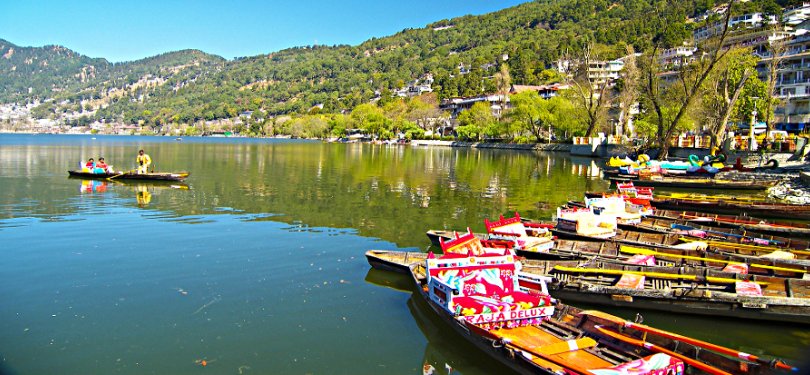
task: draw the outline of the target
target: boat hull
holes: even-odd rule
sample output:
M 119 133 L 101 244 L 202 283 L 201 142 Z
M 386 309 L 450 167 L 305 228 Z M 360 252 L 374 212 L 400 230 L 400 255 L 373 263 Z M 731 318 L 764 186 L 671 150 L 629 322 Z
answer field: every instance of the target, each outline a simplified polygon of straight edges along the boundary
M 143 174 L 127 173 L 92 173 L 72 170 L 68 172 L 70 177 L 73 177 L 87 179 L 104 179 L 129 180 L 158 181 L 182 181 L 189 176 L 189 173 L 184 172 L 176 173 L 147 173 Z
M 550 287 L 549 292 L 554 297 L 569 302 L 579 302 L 607 306 L 663 311 L 674 313 L 711 316 L 715 317 L 723 316 L 741 319 L 794 323 L 806 325 L 810 323 L 810 306 L 799 307 L 789 306 L 777 306 L 765 304 L 737 302 L 725 302 L 703 298 L 682 297 L 677 299 L 675 295 L 671 299 L 647 297 L 632 295 L 592 293 L 582 290 L 568 290 L 564 288 Z
M 698 189 L 715 189 L 720 191 L 729 190 L 741 190 L 762 191 L 774 186 L 774 183 L 755 183 L 732 181 L 723 181 L 704 179 L 676 179 L 652 180 L 630 179 L 616 177 L 609 180 L 613 182 L 621 182 L 632 181 L 635 186 L 646 187 L 675 188 Z

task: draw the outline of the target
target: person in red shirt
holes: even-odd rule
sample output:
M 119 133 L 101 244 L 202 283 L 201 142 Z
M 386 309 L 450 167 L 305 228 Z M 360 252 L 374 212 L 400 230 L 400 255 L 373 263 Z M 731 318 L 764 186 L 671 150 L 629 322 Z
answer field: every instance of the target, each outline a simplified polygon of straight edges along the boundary
M 93 158 L 90 158 L 85 165 L 85 167 L 92 170 L 95 166 L 95 163 Z
M 96 168 L 100 168 L 106 172 L 108 168 L 108 166 L 105 162 L 103 157 L 101 157 L 95 165 Z

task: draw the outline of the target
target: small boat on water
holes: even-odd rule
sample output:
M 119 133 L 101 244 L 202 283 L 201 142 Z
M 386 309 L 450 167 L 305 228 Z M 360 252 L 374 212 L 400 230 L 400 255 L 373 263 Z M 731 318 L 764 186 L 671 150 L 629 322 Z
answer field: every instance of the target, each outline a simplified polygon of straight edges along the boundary
M 753 232 L 783 236 L 788 237 L 797 237 L 810 238 L 810 224 L 797 222 L 785 221 L 778 221 L 751 216 L 741 215 L 723 215 L 693 211 L 669 210 L 656 210 L 652 218 L 658 218 L 678 220 L 712 226 L 731 228 L 739 228 Z
M 810 205 L 802 205 L 756 201 L 744 201 L 716 199 L 684 198 L 657 198 L 650 200 L 650 204 L 657 209 L 662 209 L 684 211 L 695 211 L 706 212 L 715 214 L 742 215 L 742 214 L 765 218 L 798 219 L 810 219 Z
M 524 262 L 521 272 L 525 279 L 520 285 L 531 284 L 530 279 L 553 277 L 552 282 L 546 284 L 551 295 L 564 300 L 600 304 L 703 315 L 724 316 L 749 319 L 810 324 L 810 280 L 752 275 L 745 276 L 721 271 L 705 270 L 697 271 L 683 268 L 636 266 L 597 261 L 568 260 Z M 422 263 L 411 263 L 410 268 L 420 267 Z M 379 257 L 385 254 L 378 252 L 374 256 Z M 390 263 L 396 260 L 387 259 Z
M 734 244 L 718 241 L 698 241 L 679 243 L 685 240 L 679 236 L 651 233 L 623 231 L 618 237 L 610 240 L 595 238 L 584 241 L 578 239 L 582 236 L 572 236 L 576 239 L 556 239 L 552 248 L 539 251 L 516 246 L 512 241 L 501 239 L 493 239 L 488 235 L 470 232 L 461 237 L 468 240 L 474 238 L 484 243 L 484 246 L 512 249 L 517 255 L 530 259 L 569 259 L 598 257 L 605 261 L 676 267 L 684 266 L 710 268 L 727 272 L 801 278 L 810 273 L 810 262 L 806 251 Z M 453 231 L 430 230 L 426 233 L 430 239 L 443 249 L 447 248 L 444 241 L 458 240 L 459 236 Z
M 191 174 L 187 172 L 162 172 L 142 173 L 140 174 L 132 172 L 108 173 L 96 173 L 73 170 L 68 171 L 70 177 L 76 177 L 86 179 L 103 179 L 140 180 L 163 181 L 182 181 L 188 177 Z
M 463 338 L 493 358 L 519 373 L 556 375 L 560 374 L 597 375 L 622 374 L 632 368 L 634 374 L 673 374 L 696 373 L 723 374 L 760 374 L 798 370 L 779 360 L 762 358 L 651 327 L 628 321 L 599 311 L 583 310 L 554 301 L 547 295 L 545 286 L 549 279 L 515 270 L 517 263 L 508 255 L 494 255 L 471 257 L 428 258 L 421 262 L 394 266 L 388 260 L 369 264 L 390 263 L 386 267 L 408 271 L 417 289 L 416 295 L 428 305 L 431 312 Z
M 748 319 L 810 324 L 810 280 L 791 278 L 738 274 L 707 269 L 637 266 L 596 261 L 538 261 L 531 266 L 525 265 L 522 271 L 533 274 L 553 276 L 557 282 L 548 286 L 553 296 L 566 300 L 614 306 L 625 306 L 702 315 L 723 316 Z
M 623 182 L 632 181 L 636 186 L 645 187 L 674 188 L 703 189 L 714 189 L 718 191 L 729 190 L 750 190 L 755 191 L 762 190 L 766 190 L 776 185 L 776 181 L 738 181 L 704 178 L 663 177 L 656 179 L 636 179 L 620 177 L 610 177 L 609 180 L 613 182 Z
M 761 233 L 751 228 L 733 226 L 719 227 L 711 227 L 701 224 L 708 224 L 703 221 L 682 219 L 666 216 L 660 216 L 658 210 L 654 214 L 643 217 L 634 222 L 629 221 L 617 220 L 617 228 L 625 231 L 668 234 L 675 234 L 701 238 L 712 238 L 739 243 L 748 243 L 798 249 L 810 249 L 810 241 L 806 239 L 810 229 L 803 232 L 797 228 L 796 232 L 788 231 L 782 231 L 774 233 Z M 567 201 L 566 206 L 576 208 L 584 208 L 585 204 L 574 201 Z M 573 237 L 573 233 L 563 232 L 562 236 Z M 524 219 L 524 222 L 531 223 L 533 221 Z

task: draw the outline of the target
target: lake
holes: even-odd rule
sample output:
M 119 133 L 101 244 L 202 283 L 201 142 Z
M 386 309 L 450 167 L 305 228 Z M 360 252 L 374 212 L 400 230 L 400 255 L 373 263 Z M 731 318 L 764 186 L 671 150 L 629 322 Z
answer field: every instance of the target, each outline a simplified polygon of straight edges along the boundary
M 503 368 L 465 344 L 434 319 L 419 298 L 411 298 L 408 278 L 370 269 L 363 254 L 371 248 L 423 251 L 430 245 L 424 231 L 435 228 L 483 230 L 483 219 L 517 211 L 524 217 L 549 219 L 557 206 L 570 199 L 581 199 L 584 191 L 607 189 L 608 184 L 600 179 L 596 160 L 559 153 L 325 143 L 308 141 L 251 139 L 93 136 L 0 135 L 0 308 L 0 374 L 201 374 L 419 374 L 426 362 L 442 373 L 467 374 L 504 373 Z M 810 343 L 810 332 L 805 327 L 643 312 L 646 323 L 758 354 L 765 352 L 795 359 Z M 118 170 L 132 170 L 140 147 L 152 156 L 156 171 L 191 171 L 187 185 L 80 180 L 66 177 L 85 159 L 103 157 Z M 638 311 L 609 309 L 630 320 Z

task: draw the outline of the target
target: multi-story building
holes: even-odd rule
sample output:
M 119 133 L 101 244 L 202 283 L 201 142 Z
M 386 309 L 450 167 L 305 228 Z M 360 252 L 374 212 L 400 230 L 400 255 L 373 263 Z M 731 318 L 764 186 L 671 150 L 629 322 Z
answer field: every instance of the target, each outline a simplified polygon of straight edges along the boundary
M 775 94 L 781 101 L 775 110 L 775 124 L 777 129 L 796 132 L 803 131 L 810 122 L 810 34 L 803 34 L 786 42 L 784 52 L 777 57 L 777 72 L 775 88 Z M 767 79 L 768 71 L 774 57 L 770 53 L 761 59 L 757 67 L 761 79 Z

